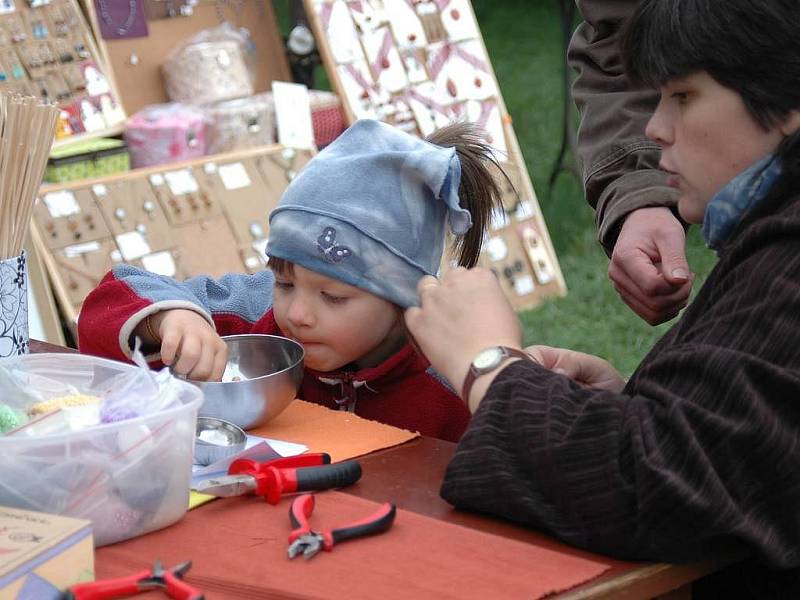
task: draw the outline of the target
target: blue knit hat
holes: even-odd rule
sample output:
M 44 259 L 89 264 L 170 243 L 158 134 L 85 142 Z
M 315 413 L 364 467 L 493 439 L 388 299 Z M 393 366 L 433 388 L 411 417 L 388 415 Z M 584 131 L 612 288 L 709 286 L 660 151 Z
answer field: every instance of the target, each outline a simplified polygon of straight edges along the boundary
M 360 288 L 404 307 L 419 304 L 415 286 L 423 275 L 438 273 L 444 247 L 446 222 L 454 233 L 463 235 L 471 226 L 471 213 L 459 207 L 458 191 L 461 174 L 460 162 L 454 148 L 442 148 L 405 133 L 389 125 L 373 120 L 359 120 L 312 159 L 286 189 L 276 209 L 271 212 L 267 256 L 286 260 L 318 273 Z

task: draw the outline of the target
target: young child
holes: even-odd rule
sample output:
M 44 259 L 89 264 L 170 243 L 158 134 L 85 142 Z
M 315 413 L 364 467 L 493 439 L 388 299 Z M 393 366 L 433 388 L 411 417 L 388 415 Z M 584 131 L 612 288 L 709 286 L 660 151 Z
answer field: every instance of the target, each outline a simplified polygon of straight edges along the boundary
M 470 418 L 467 407 L 408 342 L 402 310 L 417 303 L 416 284 L 423 275 L 437 273 L 442 259 L 447 224 L 457 236 L 458 264 L 469 267 L 476 263 L 492 212 L 500 206 L 499 191 L 490 171 L 494 156 L 469 124 L 458 124 L 443 128 L 424 141 L 377 121 L 361 120 L 316 156 L 290 184 L 271 216 L 267 252 L 270 270 L 251 275 L 229 274 L 218 280 L 198 276 L 182 283 L 125 265 L 116 267 L 86 299 L 78 321 L 80 351 L 120 359 L 130 358 L 132 338 L 138 335 L 149 349 L 160 350 L 160 360 L 191 379 L 220 379 L 228 355 L 220 335 L 251 333 L 280 334 L 296 340 L 304 346 L 306 374 L 298 397 L 327 407 L 353 411 L 360 416 L 447 440 L 458 441 Z
M 447 470 L 441 494 L 456 506 L 498 515 L 545 530 L 574 545 L 631 560 L 679 561 L 747 557 L 718 577 L 692 586 L 692 598 L 800 598 L 800 344 L 800 35 L 800 2 L 791 0 L 639 0 L 625 47 L 627 72 L 657 87 L 662 96 L 645 132 L 662 149 L 660 163 L 678 194 L 678 210 L 684 221 L 701 224 L 705 240 L 720 260 L 680 319 L 650 351 L 627 382 L 601 358 L 554 348 L 532 348 L 541 364 L 527 360 L 497 361 L 476 378 L 468 401 L 476 413 Z M 435 368 L 460 387 L 476 354 L 495 345 L 521 346 L 518 323 L 488 272 L 480 269 L 446 273 L 441 284 L 421 279 L 421 307 L 407 310 L 407 327 Z

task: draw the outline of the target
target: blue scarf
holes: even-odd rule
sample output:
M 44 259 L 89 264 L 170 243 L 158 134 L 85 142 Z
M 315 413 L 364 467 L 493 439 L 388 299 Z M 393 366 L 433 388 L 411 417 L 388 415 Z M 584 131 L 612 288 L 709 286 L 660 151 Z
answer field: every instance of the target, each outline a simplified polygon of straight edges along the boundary
M 781 161 L 771 153 L 735 177 L 718 192 L 707 206 L 702 225 L 702 234 L 708 247 L 719 252 L 733 232 L 749 213 L 765 199 L 772 186 L 782 173 Z

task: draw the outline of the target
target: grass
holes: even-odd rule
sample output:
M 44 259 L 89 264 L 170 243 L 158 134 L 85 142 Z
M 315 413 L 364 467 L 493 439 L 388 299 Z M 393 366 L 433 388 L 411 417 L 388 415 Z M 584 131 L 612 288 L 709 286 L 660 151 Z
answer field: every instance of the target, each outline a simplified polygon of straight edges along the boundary
M 645 323 L 621 302 L 606 275 L 608 260 L 596 240 L 592 211 L 585 202 L 580 182 L 570 173 L 561 173 L 550 190 L 546 185 L 561 143 L 563 51 L 558 3 L 553 0 L 473 0 L 476 15 L 529 171 L 568 287 L 568 295 L 548 302 L 538 309 L 520 313 L 525 333 L 525 343 L 566 347 L 598 355 L 610 360 L 625 376 L 629 375 L 655 342 L 670 325 L 652 327 Z M 690 266 L 697 275 L 695 290 L 699 288 L 716 261 L 713 253 L 707 250 L 697 232 L 690 231 L 687 250 Z

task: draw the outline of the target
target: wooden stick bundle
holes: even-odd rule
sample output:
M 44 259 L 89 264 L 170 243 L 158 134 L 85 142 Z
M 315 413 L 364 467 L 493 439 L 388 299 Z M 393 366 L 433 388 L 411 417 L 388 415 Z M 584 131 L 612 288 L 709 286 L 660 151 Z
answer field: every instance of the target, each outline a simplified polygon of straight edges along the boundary
M 54 136 L 56 123 L 59 111 L 56 106 L 42 103 L 35 98 L 22 96 L 15 93 L 0 94 L 0 260 L 14 257 L 20 254 L 30 222 L 37 191 L 41 183 Z

